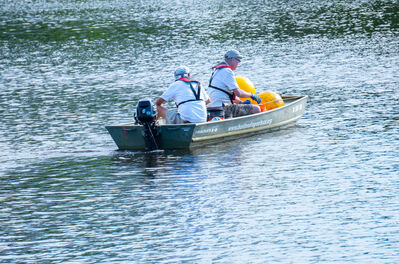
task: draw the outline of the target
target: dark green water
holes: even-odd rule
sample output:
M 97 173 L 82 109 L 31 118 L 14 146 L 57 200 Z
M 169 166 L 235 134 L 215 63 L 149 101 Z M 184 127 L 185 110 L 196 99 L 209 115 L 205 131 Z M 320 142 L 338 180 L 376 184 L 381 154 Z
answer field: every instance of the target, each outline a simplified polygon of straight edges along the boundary
M 0 1 L 0 212 L 0 263 L 395 263 L 399 256 L 399 1 L 139 1 Z M 270 89 L 287 94 L 307 94 L 310 98 L 306 113 L 293 128 L 190 151 L 176 152 L 118 152 L 104 125 L 132 121 L 133 110 L 139 98 L 159 96 L 173 80 L 173 70 L 180 64 L 188 65 L 197 79 L 207 84 L 212 65 L 220 60 L 227 48 L 237 48 L 245 57 L 236 73 L 252 80 L 258 92 Z

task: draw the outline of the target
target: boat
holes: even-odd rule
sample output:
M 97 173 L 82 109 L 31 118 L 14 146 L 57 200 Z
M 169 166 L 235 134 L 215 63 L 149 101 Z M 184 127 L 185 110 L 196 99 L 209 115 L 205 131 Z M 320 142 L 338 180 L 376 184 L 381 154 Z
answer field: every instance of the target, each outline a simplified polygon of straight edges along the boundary
M 230 137 L 247 136 L 256 133 L 262 133 L 288 127 L 295 125 L 297 120 L 304 114 L 308 96 L 283 96 L 284 105 L 280 107 L 260 113 L 215 121 L 210 121 L 202 123 L 168 124 L 161 124 L 156 121 L 145 120 L 142 122 L 136 118 L 136 122 L 105 126 L 117 146 L 119 150 L 149 150 L 160 149 L 164 150 L 171 149 L 190 149 L 229 140 Z M 149 103 L 143 107 L 151 107 Z

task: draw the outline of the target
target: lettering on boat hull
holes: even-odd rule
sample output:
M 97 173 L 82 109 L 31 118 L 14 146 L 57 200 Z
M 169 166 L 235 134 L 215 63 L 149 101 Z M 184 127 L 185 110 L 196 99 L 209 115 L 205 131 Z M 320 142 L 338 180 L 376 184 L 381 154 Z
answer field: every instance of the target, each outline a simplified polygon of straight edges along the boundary
M 303 104 L 299 104 L 297 105 L 292 108 L 292 112 L 295 113 L 303 109 L 304 109 L 304 108 Z
M 254 122 L 252 122 L 241 124 L 234 126 L 228 127 L 228 132 L 230 132 L 244 129 L 253 128 L 270 125 L 272 124 L 272 119 L 265 119 L 267 120 L 262 120 Z
M 218 129 L 217 127 L 212 127 L 214 128 L 208 128 L 199 130 L 195 133 L 200 134 L 206 134 L 215 133 L 219 130 Z

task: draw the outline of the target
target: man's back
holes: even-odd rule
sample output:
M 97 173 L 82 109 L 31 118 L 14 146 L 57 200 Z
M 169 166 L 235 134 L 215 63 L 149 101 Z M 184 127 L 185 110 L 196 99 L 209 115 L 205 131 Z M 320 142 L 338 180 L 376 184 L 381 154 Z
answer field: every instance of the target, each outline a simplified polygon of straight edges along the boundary
M 176 81 L 169 87 L 161 97 L 166 101 L 172 100 L 178 105 L 178 112 L 184 120 L 191 122 L 205 122 L 207 114 L 206 109 L 205 101 L 209 98 L 206 92 L 203 88 L 201 88 L 199 100 L 195 100 L 196 98 L 194 92 L 192 91 L 189 83 L 182 81 Z M 199 84 L 195 82 L 190 82 L 195 92 L 198 93 Z
M 216 69 L 212 77 L 211 85 L 224 90 L 232 95 L 234 89 L 238 89 L 238 85 L 234 77 L 234 73 L 229 67 L 224 68 Z M 230 101 L 230 98 L 228 94 L 224 92 L 214 88 L 208 86 L 208 92 L 211 102 L 207 107 L 221 107 L 224 101 Z

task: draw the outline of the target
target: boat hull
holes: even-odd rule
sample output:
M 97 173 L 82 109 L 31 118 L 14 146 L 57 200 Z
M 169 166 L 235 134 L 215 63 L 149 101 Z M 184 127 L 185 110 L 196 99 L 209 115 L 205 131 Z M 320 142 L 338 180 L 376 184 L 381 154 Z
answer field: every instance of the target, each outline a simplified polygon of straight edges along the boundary
M 226 140 L 232 136 L 242 136 L 255 133 L 261 133 L 294 125 L 299 118 L 303 115 L 306 107 L 307 96 L 299 96 L 297 97 L 283 97 L 285 105 L 281 107 L 261 113 L 218 121 L 202 123 L 192 123 L 176 125 L 158 125 L 159 134 L 158 143 L 158 149 L 187 149 Z M 146 150 L 146 145 L 144 134 L 144 127 L 133 123 L 106 126 L 106 128 L 120 150 Z

